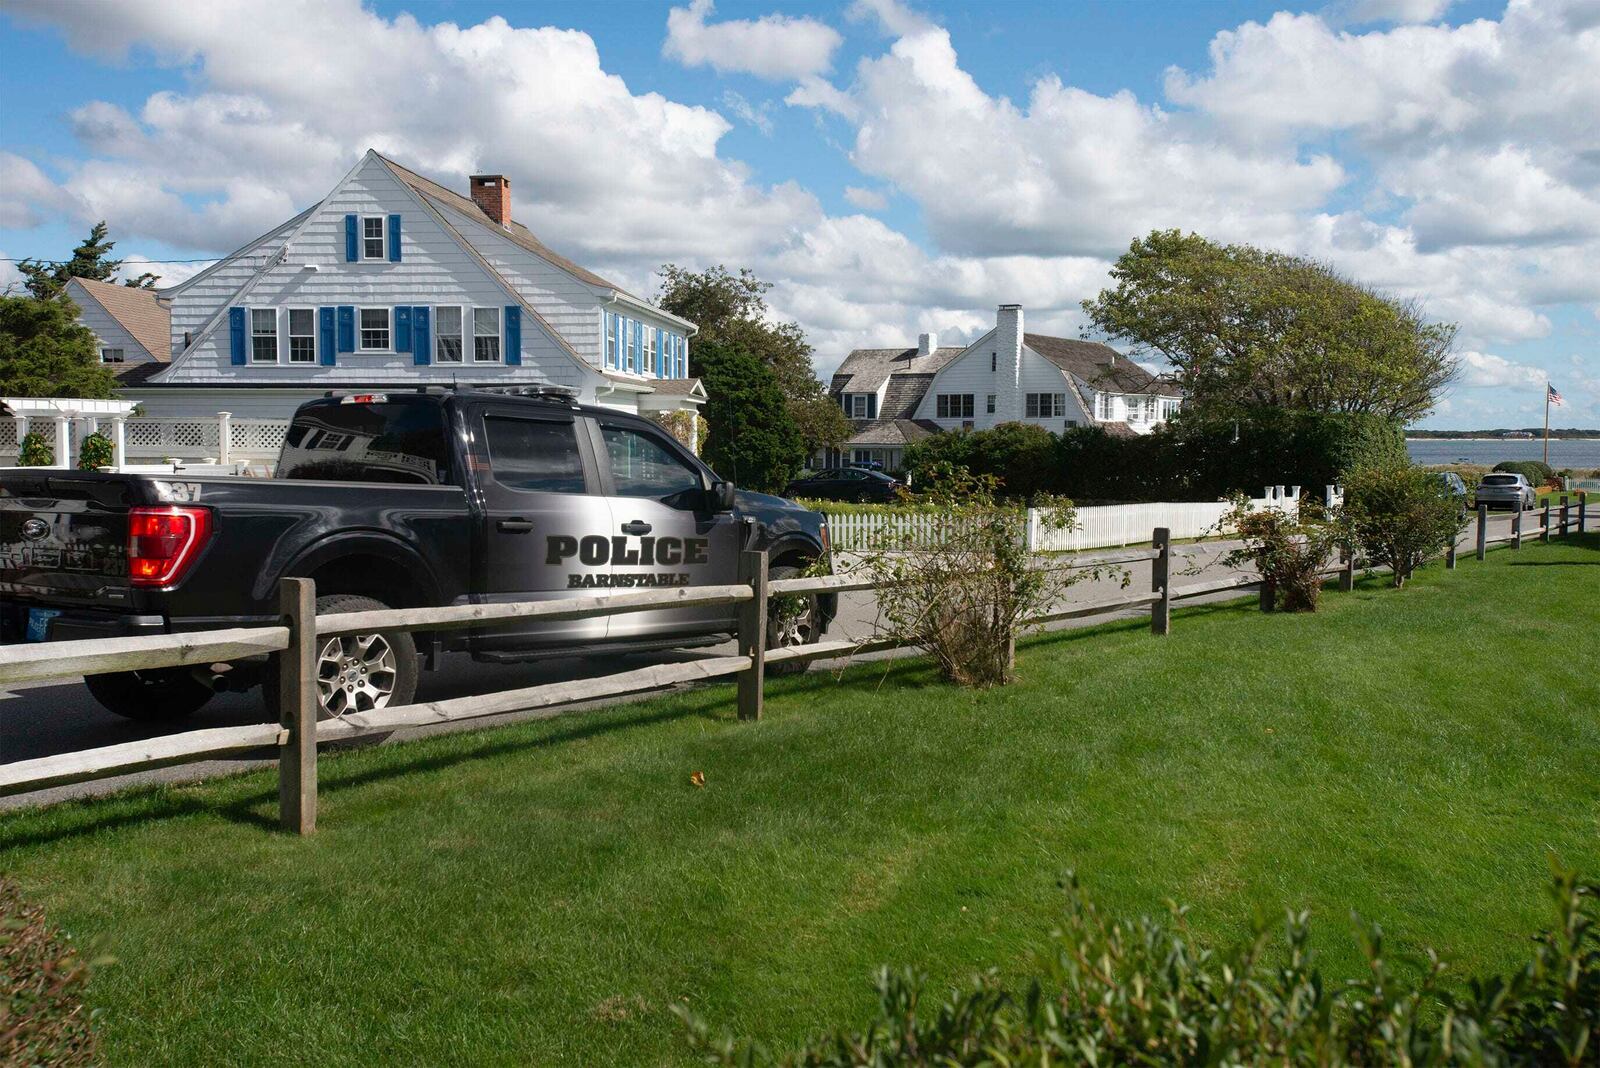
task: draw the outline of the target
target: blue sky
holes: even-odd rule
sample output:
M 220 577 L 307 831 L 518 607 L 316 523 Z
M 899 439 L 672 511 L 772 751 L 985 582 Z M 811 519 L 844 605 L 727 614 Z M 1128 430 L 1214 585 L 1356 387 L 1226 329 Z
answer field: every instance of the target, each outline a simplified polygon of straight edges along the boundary
M 1461 325 L 1462 379 L 1425 426 L 1525 425 L 1540 419 L 1545 375 L 1568 397 L 1555 425 L 1600 426 L 1600 56 L 1600 1 L 1338 0 L 1312 8 L 1253 3 L 733 3 L 292 3 L 3 0 L 0 24 L 0 258 L 63 256 L 96 218 L 107 218 L 122 254 L 155 261 L 170 282 L 223 253 L 317 199 L 370 146 L 456 187 L 476 169 L 510 175 L 517 217 L 562 251 L 647 293 L 660 263 L 748 265 L 773 284 L 773 309 L 805 326 L 825 373 L 853 346 L 906 342 L 925 329 L 956 340 L 985 330 L 996 303 L 1023 302 L 1031 329 L 1075 336 L 1083 326 L 1077 303 L 1100 289 L 1110 260 L 1137 234 L 1165 225 L 1311 254 Z

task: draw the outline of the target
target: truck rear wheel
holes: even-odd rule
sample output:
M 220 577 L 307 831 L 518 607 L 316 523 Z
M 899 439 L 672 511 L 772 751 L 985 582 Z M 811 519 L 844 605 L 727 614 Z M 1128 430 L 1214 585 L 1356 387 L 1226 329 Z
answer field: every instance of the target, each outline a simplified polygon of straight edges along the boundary
M 141 722 L 174 722 L 189 716 L 207 703 L 213 694 L 211 689 L 194 677 L 189 668 L 171 668 L 85 676 L 85 685 L 96 701 L 113 714 Z
M 415 695 L 419 672 L 419 660 L 412 634 L 402 631 L 385 631 L 319 640 L 314 666 L 316 687 L 319 704 L 319 720 L 336 718 L 349 713 L 367 712 L 410 703 Z M 316 603 L 317 615 L 384 610 L 392 607 L 369 597 L 345 594 L 318 596 Z M 279 711 L 278 668 L 270 663 L 263 682 L 263 695 L 269 715 L 275 719 Z
M 820 640 L 822 616 L 818 599 L 815 594 L 774 596 L 770 601 L 767 638 L 767 647 L 771 649 L 812 644 Z M 767 666 L 766 673 L 772 675 L 802 674 L 809 666 L 809 661 L 791 661 Z M 776 565 L 768 568 L 768 581 L 801 578 L 801 569 L 790 565 Z

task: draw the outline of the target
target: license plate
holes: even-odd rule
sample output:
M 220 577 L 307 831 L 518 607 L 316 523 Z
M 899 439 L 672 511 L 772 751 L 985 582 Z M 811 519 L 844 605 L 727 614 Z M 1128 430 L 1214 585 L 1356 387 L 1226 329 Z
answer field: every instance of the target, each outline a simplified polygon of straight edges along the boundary
M 62 614 L 60 610 L 33 608 L 29 610 L 26 632 L 26 640 L 40 642 L 47 641 L 50 621 Z

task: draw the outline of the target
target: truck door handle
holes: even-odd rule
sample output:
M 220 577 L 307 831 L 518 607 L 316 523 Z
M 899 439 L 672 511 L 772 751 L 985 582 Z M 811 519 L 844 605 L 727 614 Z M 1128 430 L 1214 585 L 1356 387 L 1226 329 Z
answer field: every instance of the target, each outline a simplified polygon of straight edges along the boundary
M 518 517 L 497 520 L 496 527 L 501 531 L 515 533 L 525 533 L 534 530 L 534 523 L 530 520 Z
M 652 526 L 648 523 L 637 520 L 622 524 L 620 528 L 624 534 L 640 536 L 650 533 Z

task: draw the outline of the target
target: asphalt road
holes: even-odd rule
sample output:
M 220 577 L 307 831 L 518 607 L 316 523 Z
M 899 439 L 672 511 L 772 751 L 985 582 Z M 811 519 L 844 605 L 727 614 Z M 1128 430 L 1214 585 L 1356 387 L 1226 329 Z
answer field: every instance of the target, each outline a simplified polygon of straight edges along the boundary
M 269 721 L 258 691 L 221 694 L 185 722 L 162 725 L 133 723 L 108 713 L 92 699 L 78 678 L 26 683 L 0 692 L 0 764 L 117 744 L 185 730 Z M 569 680 L 657 663 L 733 652 L 731 644 L 711 650 L 604 658 L 572 657 L 518 664 L 484 664 L 458 654 L 444 657 L 438 670 L 422 674 L 418 700 L 438 700 Z M 141 782 L 179 782 L 208 778 L 264 763 L 261 757 L 248 754 L 0 799 L 0 810 L 108 792 Z M 1235 574 L 1217 564 L 1232 543 L 1176 545 L 1173 581 L 1174 589 Z M 874 634 L 877 612 L 875 596 L 869 592 L 842 595 L 839 615 L 828 637 L 865 640 Z M 397 731 L 383 745 L 442 731 L 473 729 L 550 714 L 527 713 Z M 1112 599 L 1123 592 L 1119 576 L 1077 583 L 1068 592 L 1067 603 Z M 1136 610 L 1053 624 L 1051 629 L 1096 625 L 1114 619 L 1147 615 L 1149 610 Z M 1128 564 L 1129 592 L 1150 589 L 1150 564 Z M 1491 537 L 1509 532 L 1510 517 L 1503 514 L 1491 521 Z M 1241 595 L 1228 591 L 1195 600 L 1217 600 Z M 1538 530 L 1531 512 L 1524 519 L 1524 532 Z M 1469 529 L 1461 544 L 1473 546 L 1476 532 Z M 591 705 L 560 710 L 565 715 Z M 874 656 L 908 655 L 899 650 Z

